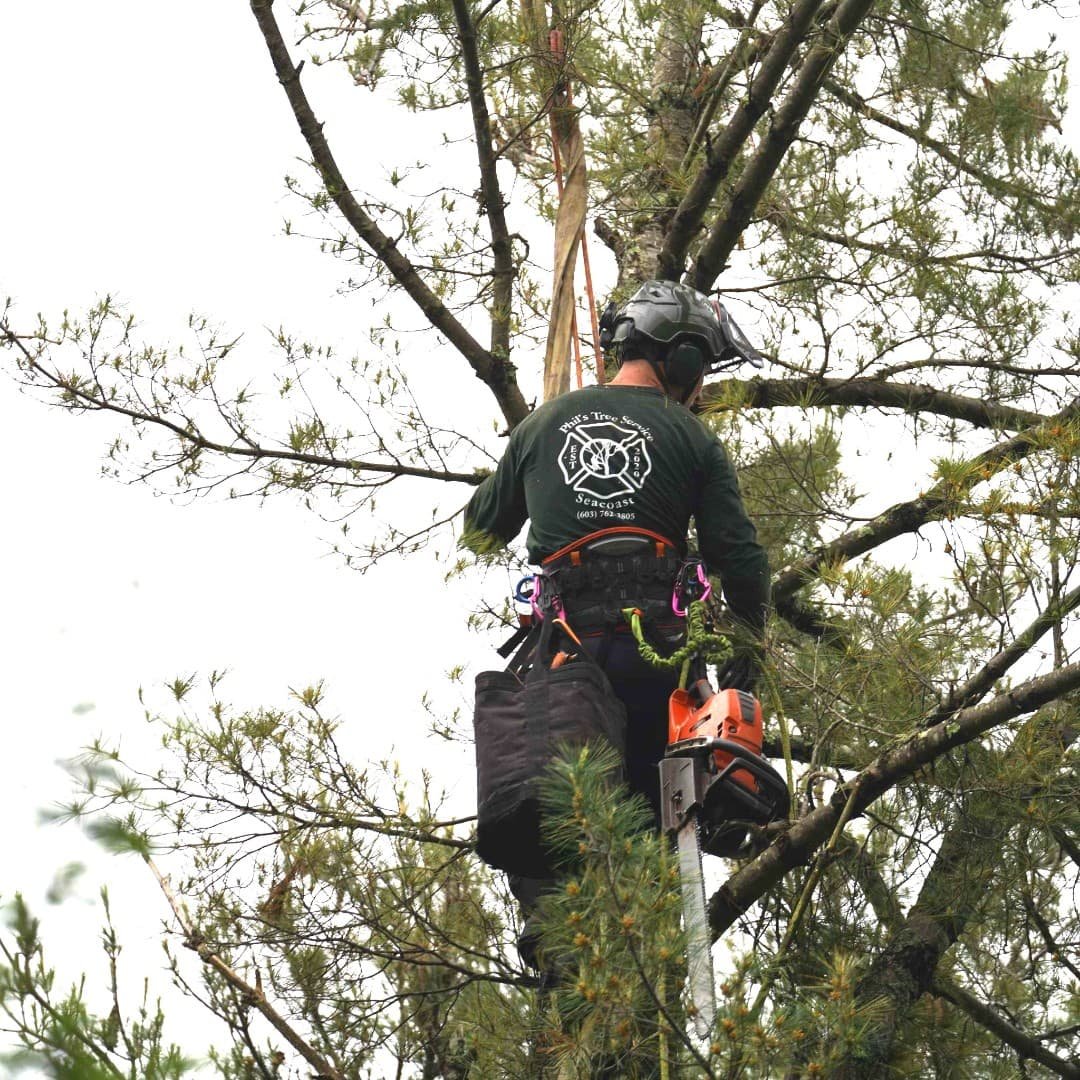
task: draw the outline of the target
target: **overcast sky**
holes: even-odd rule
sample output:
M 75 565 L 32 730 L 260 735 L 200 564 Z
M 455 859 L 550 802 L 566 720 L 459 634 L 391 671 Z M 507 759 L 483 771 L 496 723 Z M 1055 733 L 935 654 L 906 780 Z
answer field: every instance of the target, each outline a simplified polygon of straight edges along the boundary
M 270 503 L 206 501 L 184 506 L 99 476 L 102 453 L 116 427 L 109 418 L 65 416 L 18 393 L 7 356 L 0 379 L 3 527 L 0 531 L 0 651 L 7 750 L 0 787 L 0 895 L 22 889 L 45 917 L 46 937 L 65 972 L 96 964 L 97 886 L 108 880 L 134 972 L 158 960 L 156 928 L 166 909 L 142 866 L 98 854 L 74 827 L 38 827 L 37 809 L 65 796 L 69 787 L 56 762 L 102 733 L 137 753 L 153 744 L 136 697 L 140 684 L 163 706 L 162 684 L 176 675 L 230 668 L 231 701 L 248 705 L 286 703 L 289 688 L 326 678 L 329 709 L 345 720 L 345 746 L 377 758 L 395 750 L 418 770 L 425 724 L 418 700 L 426 688 L 452 703 L 461 697 L 442 676 L 459 659 L 491 664 L 490 641 L 464 635 L 465 586 L 444 588 L 441 568 L 428 559 L 392 563 L 363 578 L 327 553 L 330 528 L 287 498 Z M 348 356 L 357 345 L 357 299 L 336 294 L 345 270 L 306 241 L 282 236 L 282 219 L 297 212 L 282 183 L 304 151 L 247 4 L 189 0 L 180 7 L 143 0 L 60 1 L 47 4 L 5 4 L 0 15 L 0 100 L 5 101 L 3 163 L 0 167 L 0 294 L 14 298 L 17 321 L 82 309 L 108 291 L 138 312 L 150 341 L 178 340 L 190 310 L 200 311 L 246 334 L 245 357 L 270 359 L 268 330 L 283 324 L 335 344 Z M 72 859 L 90 863 L 74 901 L 47 911 L 42 897 L 56 868 Z M 368 97 L 349 98 L 371 146 L 394 136 L 378 126 Z M 463 766 L 439 778 L 467 801 L 475 789 L 466 757 Z M 474 402 L 483 390 L 469 374 L 465 384 Z M 391 659 L 408 646 L 408 671 Z
M 77 900 L 49 913 L 46 932 L 66 956 L 69 971 L 94 962 L 97 911 L 90 902 L 102 880 L 110 881 L 126 941 L 144 962 L 164 908 L 140 865 L 97 856 L 74 828 L 38 827 L 37 808 L 64 797 L 68 786 L 55 762 L 101 733 L 133 749 L 150 743 L 135 692 L 141 684 L 161 703 L 160 686 L 175 675 L 229 667 L 234 702 L 284 704 L 289 687 L 327 678 L 330 708 L 345 719 L 349 744 L 376 757 L 396 744 L 408 763 L 420 764 L 424 724 L 418 702 L 424 689 L 445 691 L 442 673 L 460 659 L 491 665 L 490 640 L 464 637 L 462 608 L 475 584 L 444 589 L 440 569 L 427 560 L 393 563 L 363 579 L 326 552 L 328 528 L 287 498 L 265 505 L 209 501 L 183 506 L 98 476 L 102 452 L 115 427 L 107 418 L 65 416 L 21 395 L 8 375 L 9 357 L 0 376 L 0 452 L 4 526 L 0 533 L 0 663 L 7 748 L 0 787 L 0 895 L 22 888 L 39 905 L 54 870 L 73 858 L 91 863 Z M 4 102 L 3 158 L 0 167 L 0 293 L 16 300 L 16 319 L 82 309 L 108 290 L 139 312 L 150 340 L 176 340 L 191 309 L 243 330 L 253 359 L 267 329 L 284 324 L 352 351 L 361 299 L 336 294 L 344 269 L 307 242 L 282 236 L 282 220 L 297 211 L 281 180 L 305 152 L 246 3 L 194 0 L 178 5 L 142 0 L 53 0 L 49 3 L 5 3 L 0 14 L 0 101 Z M 381 123 L 370 98 L 357 93 L 317 103 L 332 139 L 355 155 L 373 154 L 402 133 Z M 474 782 L 465 758 L 465 768 L 441 778 L 467 800 Z M 462 373 L 464 401 L 483 402 L 474 379 Z M 390 661 L 402 644 L 410 643 L 408 671 Z

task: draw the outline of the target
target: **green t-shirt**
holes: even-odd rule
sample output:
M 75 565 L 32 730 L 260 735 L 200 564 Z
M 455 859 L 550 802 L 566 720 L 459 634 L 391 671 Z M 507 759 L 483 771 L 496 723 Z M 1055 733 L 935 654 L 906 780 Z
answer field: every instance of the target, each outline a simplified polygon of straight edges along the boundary
M 527 550 L 534 563 L 588 534 L 611 527 L 630 526 L 651 529 L 683 548 L 690 520 L 694 518 L 700 552 L 710 572 L 720 574 L 726 599 L 735 615 L 754 626 L 762 625 L 769 592 L 768 560 L 743 505 L 734 469 L 721 443 L 693 414 L 657 389 L 622 385 L 590 387 L 567 393 L 539 407 L 516 427 L 495 473 L 483 481 L 466 508 L 463 542 L 478 550 L 511 542 L 528 518 Z

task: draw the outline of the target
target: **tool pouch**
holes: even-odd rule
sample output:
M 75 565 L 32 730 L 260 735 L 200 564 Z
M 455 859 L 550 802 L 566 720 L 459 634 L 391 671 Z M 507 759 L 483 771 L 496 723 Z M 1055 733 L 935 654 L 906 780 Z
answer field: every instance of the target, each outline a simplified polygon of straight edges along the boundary
M 560 632 L 552 619 L 545 619 L 538 630 L 534 648 L 528 640 L 506 670 L 479 673 L 476 679 L 474 726 L 477 769 L 477 852 L 486 863 L 505 872 L 533 878 L 550 878 L 556 871 L 542 838 L 539 788 L 543 773 L 564 747 L 605 741 L 615 748 L 621 761 L 625 756 L 626 712 L 601 667 L 578 646 L 574 657 L 554 667 L 553 638 Z

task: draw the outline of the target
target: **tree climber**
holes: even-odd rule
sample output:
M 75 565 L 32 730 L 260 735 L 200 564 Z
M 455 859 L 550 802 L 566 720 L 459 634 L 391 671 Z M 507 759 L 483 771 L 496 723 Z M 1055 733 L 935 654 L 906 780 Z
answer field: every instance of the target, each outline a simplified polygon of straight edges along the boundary
M 462 544 L 480 553 L 509 544 L 528 518 L 527 550 L 531 561 L 542 566 L 542 586 L 553 591 L 584 648 L 598 661 L 627 710 L 626 776 L 630 789 L 645 796 L 659 819 L 658 763 L 665 751 L 667 704 L 678 674 L 650 667 L 642 658 L 621 611 L 628 606 L 641 609 L 650 641 L 662 654 L 675 650 L 685 632 L 684 622 L 672 610 L 673 587 L 687 553 L 687 530 L 693 517 L 699 553 L 709 574 L 718 576 L 736 626 L 736 653 L 719 674 L 719 685 L 753 690 L 769 596 L 769 563 L 742 501 L 733 465 L 718 438 L 691 412 L 707 373 L 747 360 L 762 363 L 722 308 L 686 285 L 649 280 L 619 312 L 610 304 L 601 321 L 601 343 L 614 350 L 620 371 L 608 384 L 571 391 L 542 405 L 515 428 L 496 471 L 481 484 L 466 508 Z M 528 912 L 544 883 L 511 877 L 511 889 Z M 532 962 L 528 931 L 518 945 L 526 962 Z

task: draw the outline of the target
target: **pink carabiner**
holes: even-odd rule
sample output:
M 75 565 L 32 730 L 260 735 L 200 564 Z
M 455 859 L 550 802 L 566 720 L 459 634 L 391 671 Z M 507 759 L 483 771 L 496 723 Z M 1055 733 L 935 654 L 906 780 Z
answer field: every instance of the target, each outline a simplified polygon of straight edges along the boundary
M 712 594 L 712 583 L 705 573 L 703 564 L 699 561 L 696 567 L 697 579 L 703 590 L 699 600 L 704 603 Z M 672 597 L 672 608 L 677 617 L 685 617 L 686 609 L 679 606 L 680 581 L 677 581 Z
M 541 593 L 541 575 L 536 573 L 533 577 L 533 585 L 532 592 L 530 596 L 530 606 L 535 618 L 539 619 L 543 618 L 539 605 L 539 601 Z
M 533 591 L 530 597 L 530 605 L 535 617 L 542 621 L 544 616 L 539 602 L 542 596 L 544 577 L 542 573 L 536 573 L 533 578 Z M 566 614 L 560 598 L 556 592 L 555 597 L 559 605 L 555 608 L 556 618 L 566 621 Z

